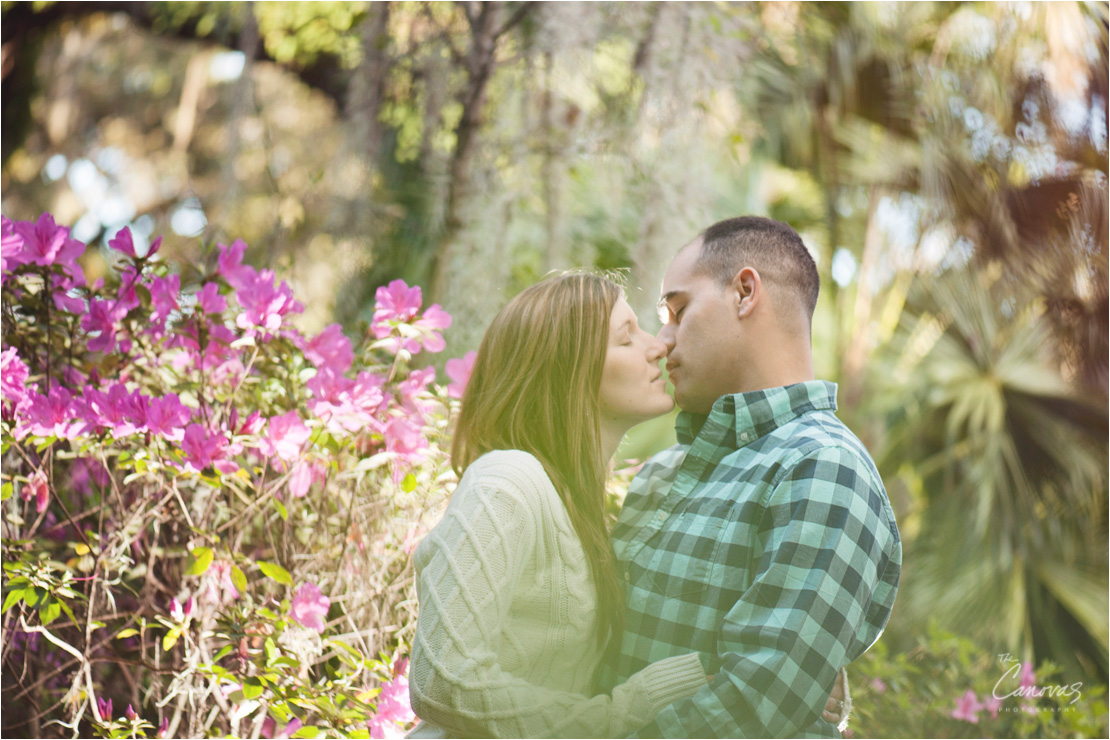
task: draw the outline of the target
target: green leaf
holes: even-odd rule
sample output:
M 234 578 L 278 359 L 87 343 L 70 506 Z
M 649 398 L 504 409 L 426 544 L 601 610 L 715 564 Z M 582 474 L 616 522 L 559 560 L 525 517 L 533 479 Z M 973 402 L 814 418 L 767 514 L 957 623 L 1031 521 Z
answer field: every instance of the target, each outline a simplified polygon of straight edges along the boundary
M 33 607 L 37 605 L 44 592 L 40 589 L 36 588 L 25 588 L 23 598 L 27 605 Z
M 318 729 L 314 726 L 303 726 L 291 737 L 296 738 L 315 738 L 318 734 Z
M 231 566 L 231 578 L 233 586 L 242 594 L 246 592 L 247 588 L 247 580 L 243 571 L 237 566 Z
M 253 699 L 261 696 L 264 691 L 264 687 L 257 679 L 249 678 L 244 680 L 242 687 L 242 692 L 246 700 Z
M 274 506 L 277 510 L 283 521 L 288 521 L 288 511 L 286 507 L 276 498 L 272 498 L 271 500 Z
M 115 639 L 125 639 L 139 634 L 139 630 L 132 628 L 122 630 L 117 634 Z
M 43 600 L 39 613 L 41 622 L 43 626 L 48 625 L 60 616 L 62 609 L 61 603 L 50 597 Z
M 25 591 L 21 589 L 14 589 L 9 591 L 4 601 L 2 608 L 0 608 L 0 613 L 6 612 L 11 606 L 19 601 L 23 600 Z
M 258 565 L 264 574 L 268 577 L 280 583 L 291 586 L 293 582 L 290 574 L 283 568 L 276 564 L 265 561 L 259 561 Z
M 182 628 L 173 628 L 164 636 L 162 644 L 164 651 L 170 651 L 179 639 L 182 633 Z
M 207 571 L 213 560 L 214 554 L 210 548 L 204 547 L 199 547 L 191 551 L 192 560 L 186 570 L 184 575 L 193 576 L 203 575 Z
M 61 609 L 66 615 L 70 620 L 70 621 L 76 625 L 78 622 L 76 616 L 70 607 L 62 600 L 55 601 Z
M 277 651 L 275 643 L 272 637 L 267 637 L 264 644 L 264 648 L 266 659 L 266 665 L 268 666 L 272 665 L 277 656 Z
M 0 487 L 0 501 L 5 501 L 12 496 L 13 490 L 12 483 L 8 482 L 4 483 Z
M 235 649 L 233 645 L 226 645 L 217 652 L 213 659 L 213 663 L 221 659 L 227 655 Z
M 406 493 L 410 493 L 415 490 L 417 483 L 415 475 L 413 473 L 409 473 L 404 478 L 402 482 L 402 488 Z

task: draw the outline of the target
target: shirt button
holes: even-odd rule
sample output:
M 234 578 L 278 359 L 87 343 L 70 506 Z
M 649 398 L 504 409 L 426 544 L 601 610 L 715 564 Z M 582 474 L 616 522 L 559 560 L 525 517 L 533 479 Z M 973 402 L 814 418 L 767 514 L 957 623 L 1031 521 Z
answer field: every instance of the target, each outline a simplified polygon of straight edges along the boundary
M 660 511 L 655 515 L 655 519 L 660 522 L 665 521 L 667 517 L 666 512 Z
M 749 438 L 749 434 L 746 432 L 744 432 L 740 434 L 740 440 L 746 442 Z

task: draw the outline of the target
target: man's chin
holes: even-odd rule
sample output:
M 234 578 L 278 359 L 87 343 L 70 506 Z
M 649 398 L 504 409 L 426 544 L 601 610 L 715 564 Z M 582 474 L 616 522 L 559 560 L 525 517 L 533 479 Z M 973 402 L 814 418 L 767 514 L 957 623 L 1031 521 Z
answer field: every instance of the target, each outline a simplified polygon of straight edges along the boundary
M 675 386 L 674 398 L 677 405 L 681 410 L 690 413 L 700 415 L 708 415 L 712 407 L 712 403 L 705 403 L 705 399 L 701 398 L 692 397 L 682 392 L 681 388 Z

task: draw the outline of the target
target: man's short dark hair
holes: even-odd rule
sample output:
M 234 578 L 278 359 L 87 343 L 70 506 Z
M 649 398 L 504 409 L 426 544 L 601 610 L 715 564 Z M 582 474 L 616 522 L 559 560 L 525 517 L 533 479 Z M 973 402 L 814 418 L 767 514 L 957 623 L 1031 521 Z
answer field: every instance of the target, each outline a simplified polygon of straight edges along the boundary
M 763 279 L 775 285 L 797 291 L 811 318 L 816 305 L 820 282 L 815 262 L 796 231 L 788 225 L 769 218 L 749 216 L 721 220 L 701 233 L 702 244 L 697 266 L 725 286 L 745 266 L 755 267 Z

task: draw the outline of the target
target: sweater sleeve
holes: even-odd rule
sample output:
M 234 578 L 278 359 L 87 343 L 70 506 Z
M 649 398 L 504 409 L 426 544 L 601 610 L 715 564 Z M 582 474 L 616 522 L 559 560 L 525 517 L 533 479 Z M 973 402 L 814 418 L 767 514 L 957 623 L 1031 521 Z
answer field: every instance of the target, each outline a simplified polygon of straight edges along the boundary
M 536 544 L 539 515 L 514 485 L 472 486 L 467 505 L 451 510 L 418 549 L 420 610 L 412 652 L 409 699 L 417 716 L 442 728 L 451 736 L 506 737 L 623 737 L 644 724 L 669 703 L 693 694 L 707 682 L 697 653 L 662 660 L 647 667 L 611 692 L 593 697 L 537 686 L 502 669 L 497 657 L 511 603 Z

